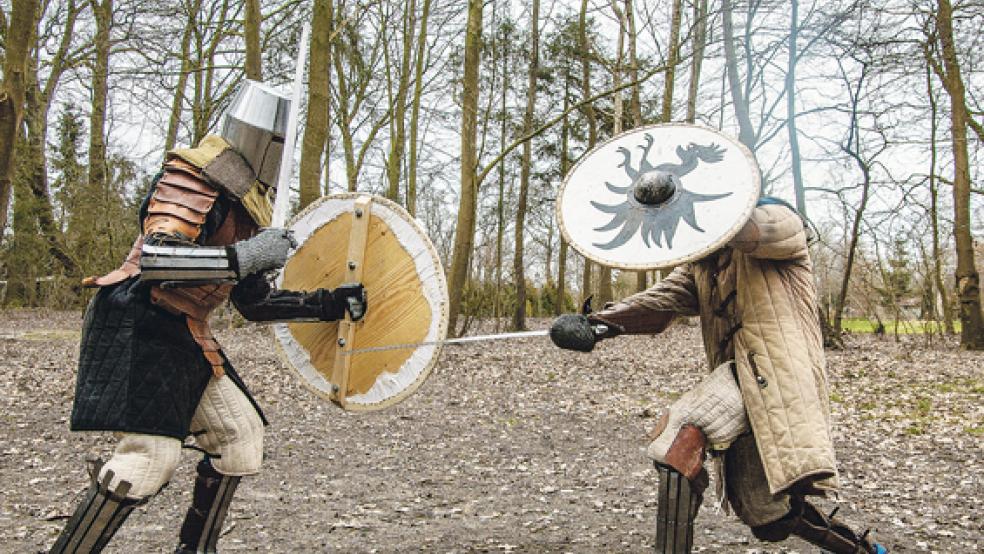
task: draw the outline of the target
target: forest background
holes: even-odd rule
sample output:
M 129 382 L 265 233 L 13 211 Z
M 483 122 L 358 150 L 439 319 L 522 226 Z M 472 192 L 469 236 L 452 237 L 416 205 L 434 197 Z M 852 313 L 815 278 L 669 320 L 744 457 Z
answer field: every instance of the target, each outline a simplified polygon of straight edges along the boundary
M 4 306 L 80 307 L 89 297 L 78 281 L 118 266 L 137 232 L 136 211 L 167 149 L 196 142 L 214 128 L 233 91 L 246 77 L 288 88 L 303 22 L 313 23 L 296 174 L 291 183 L 295 212 L 324 194 L 352 191 L 379 193 L 405 206 L 423 224 L 441 254 L 450 281 L 452 330 L 462 334 L 479 318 L 494 318 L 496 328 L 524 328 L 527 318 L 572 311 L 589 294 L 599 303 L 642 289 L 660 277 L 654 272 L 620 272 L 588 263 L 564 243 L 554 219 L 554 199 L 565 174 L 591 147 L 624 130 L 659 122 L 682 121 L 711 126 L 735 137 L 754 152 L 763 173 L 763 192 L 789 200 L 809 219 L 818 239 L 811 246 L 824 323 L 833 342 L 860 319 L 888 332 L 959 333 L 964 348 L 984 349 L 978 270 L 984 248 L 974 240 L 984 232 L 983 187 L 975 183 L 984 142 L 983 1 L 613 0 L 504 1 L 264 0 L 0 0 L 0 297 Z

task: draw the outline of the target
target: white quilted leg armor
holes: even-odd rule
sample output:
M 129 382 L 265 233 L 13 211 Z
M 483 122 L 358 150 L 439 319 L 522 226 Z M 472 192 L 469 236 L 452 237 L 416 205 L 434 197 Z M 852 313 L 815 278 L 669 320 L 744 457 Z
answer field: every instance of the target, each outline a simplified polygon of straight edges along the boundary
M 181 450 L 181 441 L 173 438 L 153 435 L 125 433 L 119 442 L 112 456 L 100 469 L 98 481 L 102 481 L 110 474 L 112 479 L 107 488 L 114 489 L 118 487 L 121 481 L 129 482 L 131 486 L 126 494 L 127 499 L 144 499 L 157 493 L 171 479 L 180 460 Z
M 713 450 L 724 450 L 741 434 L 748 431 L 749 427 L 740 390 L 731 372 L 732 361 L 719 366 L 703 381 L 672 404 L 664 417 L 665 426 L 648 447 L 647 454 L 657 462 L 663 463 L 669 450 L 681 427 L 688 424 L 698 427 L 706 436 L 709 448 Z
M 255 408 L 243 392 L 226 376 L 212 377 L 207 387 L 192 419 L 191 429 L 199 446 L 211 456 L 211 463 L 217 471 L 224 475 L 233 476 L 243 476 L 258 473 L 262 461 L 263 441 L 263 423 Z

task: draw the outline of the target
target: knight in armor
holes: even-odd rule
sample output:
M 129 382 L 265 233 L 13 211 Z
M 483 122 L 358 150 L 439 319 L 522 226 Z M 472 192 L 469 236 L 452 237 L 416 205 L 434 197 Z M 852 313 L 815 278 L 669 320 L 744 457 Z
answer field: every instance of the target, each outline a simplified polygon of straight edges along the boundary
M 837 473 L 830 431 L 827 380 L 812 268 L 803 220 L 788 203 L 764 196 L 753 210 L 749 220 L 726 246 L 701 259 L 681 265 L 654 286 L 594 313 L 560 316 L 551 328 L 551 338 L 562 348 L 589 352 L 599 340 L 623 334 L 653 334 L 662 332 L 679 316 L 698 316 L 711 374 L 670 406 L 654 428 L 647 454 L 654 459 L 660 479 L 657 521 L 657 552 L 690 553 L 693 539 L 693 522 L 709 480 L 704 465 L 707 451 L 714 457 L 720 493 L 758 539 L 778 543 L 793 534 L 830 552 L 840 554 L 885 553 L 884 548 L 837 519 L 818 510 L 807 497 L 824 495 L 837 488 Z
M 361 283 L 303 292 L 276 289 L 269 283 L 267 273 L 283 266 L 294 243 L 288 231 L 269 227 L 282 154 L 290 101 L 280 93 L 257 82 L 246 81 L 223 116 L 220 133 L 205 137 L 197 147 L 170 151 L 138 213 L 142 230 L 121 267 L 102 277 L 85 279 L 84 285 L 99 288 L 85 314 L 71 428 L 76 431 L 114 431 L 121 437 L 110 460 L 90 464 L 91 487 L 54 544 L 51 552 L 101 552 L 135 507 L 147 502 L 170 481 L 188 437 L 204 455 L 197 467 L 192 503 L 180 528 L 177 553 L 216 553 L 216 544 L 231 500 L 242 477 L 258 473 L 262 462 L 265 418 L 209 328 L 209 315 L 228 298 L 249 321 L 333 321 L 349 316 L 356 321 L 365 314 L 366 302 Z

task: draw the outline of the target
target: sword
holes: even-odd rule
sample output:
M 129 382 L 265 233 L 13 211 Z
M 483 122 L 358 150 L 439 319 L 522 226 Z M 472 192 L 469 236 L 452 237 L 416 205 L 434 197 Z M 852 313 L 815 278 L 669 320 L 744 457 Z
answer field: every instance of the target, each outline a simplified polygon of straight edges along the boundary
M 499 340 L 505 340 L 545 336 L 549 335 L 549 330 L 536 330 L 530 331 L 480 335 L 430 341 L 361 348 L 343 351 L 343 355 L 351 355 L 365 353 L 404 349 L 414 349 L 425 346 L 430 346 L 458 344 Z M 591 327 L 596 337 L 607 333 L 608 329 L 606 325 L 599 324 Z
M 290 108 L 278 183 L 272 219 L 271 227 L 283 227 L 286 222 L 289 209 L 289 181 L 293 170 L 294 152 L 303 84 L 303 76 L 309 42 L 310 24 L 306 22 L 303 26 L 296 65 Z

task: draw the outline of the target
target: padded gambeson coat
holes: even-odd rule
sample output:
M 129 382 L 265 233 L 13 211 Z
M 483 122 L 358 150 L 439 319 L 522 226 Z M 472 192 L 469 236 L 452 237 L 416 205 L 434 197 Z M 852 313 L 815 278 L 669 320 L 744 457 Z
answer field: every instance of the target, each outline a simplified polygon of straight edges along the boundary
M 196 318 L 167 307 L 187 297 L 193 312 L 217 304 L 204 301 L 200 289 L 212 296 L 233 294 L 234 301 L 241 286 L 217 285 L 166 291 L 138 280 L 140 249 L 155 219 L 174 215 L 157 213 L 154 202 L 170 201 L 178 194 L 174 188 L 192 187 L 198 197 L 210 200 L 199 205 L 187 202 L 194 209 L 188 212 L 183 206 L 170 209 L 189 219 L 181 222 L 198 245 L 227 245 L 253 235 L 259 227 L 240 201 L 209 184 L 192 161 L 211 159 L 228 146 L 218 138 L 207 138 L 201 146 L 174 154 L 154 181 L 139 213 L 140 225 L 147 234 L 139 236 L 123 265 L 105 276 L 86 279 L 85 285 L 101 287 L 88 306 L 83 325 L 75 398 L 70 423 L 73 431 L 116 431 L 168 436 L 183 440 L 190 432 L 190 422 L 211 376 L 224 373 L 253 401 L 252 397 L 207 328 L 207 313 Z
M 651 288 L 592 315 L 597 319 L 619 325 L 632 334 L 658 333 L 666 329 L 677 315 L 699 316 L 710 369 L 734 359 L 740 388 L 771 493 L 791 490 L 817 494 L 836 487 L 837 474 L 829 424 L 828 393 L 822 339 L 817 318 L 816 293 L 803 222 L 795 212 L 780 203 L 756 206 L 749 222 L 729 246 L 701 260 L 677 267 L 671 274 Z

